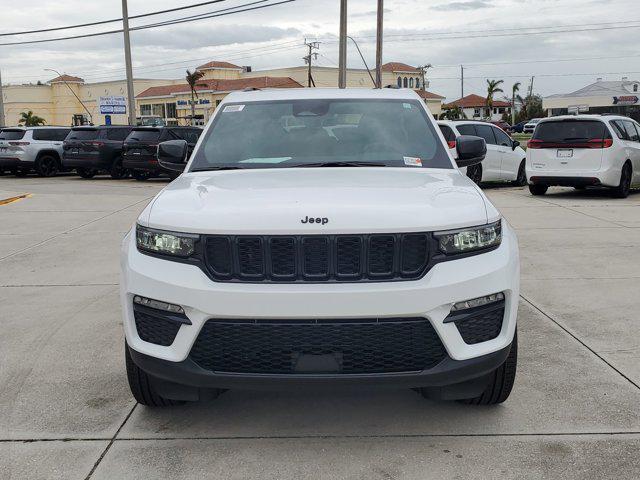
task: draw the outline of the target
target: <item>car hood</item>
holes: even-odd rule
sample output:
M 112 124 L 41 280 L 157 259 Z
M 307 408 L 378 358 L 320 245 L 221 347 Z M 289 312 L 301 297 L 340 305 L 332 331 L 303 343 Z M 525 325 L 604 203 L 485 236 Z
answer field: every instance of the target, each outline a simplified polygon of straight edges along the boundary
M 405 232 L 443 230 L 487 223 L 497 213 L 493 208 L 487 216 L 488 203 L 477 187 L 465 176 L 454 169 L 424 169 L 376 167 L 341 168 L 254 169 L 250 170 L 188 173 L 182 175 L 160 192 L 139 219 L 142 224 L 154 228 L 194 233 L 277 234 Z M 308 218 L 326 219 L 326 222 L 302 222 Z

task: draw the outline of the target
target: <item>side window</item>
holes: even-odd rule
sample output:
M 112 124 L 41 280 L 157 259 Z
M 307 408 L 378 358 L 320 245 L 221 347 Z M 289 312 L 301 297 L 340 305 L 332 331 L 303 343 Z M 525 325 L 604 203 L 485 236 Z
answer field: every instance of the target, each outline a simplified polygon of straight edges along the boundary
M 639 135 L 634 125 L 631 121 L 625 121 L 627 120 L 623 121 L 623 122 L 627 136 L 628 136 L 630 141 L 632 141 L 636 142 L 640 141 Z
M 506 146 L 511 146 L 512 142 L 510 138 L 506 133 L 501 130 L 497 128 L 492 128 L 497 141 L 498 146 L 499 145 Z
M 487 145 L 497 145 L 496 140 L 493 131 L 495 130 L 491 126 L 487 125 L 475 125 L 477 135 L 485 139 Z
M 71 130 L 69 129 L 59 129 L 55 131 L 55 141 L 64 141 L 67 136 Z
M 442 132 L 444 137 L 445 137 L 446 142 L 455 141 L 455 135 L 453 131 L 449 126 L 443 125 L 439 125 L 439 127 Z
M 471 124 L 466 124 L 468 125 L 457 125 L 456 127 L 458 131 L 461 135 L 473 135 L 473 136 L 477 135 L 475 128 L 475 126 Z
M 397 85 L 400 89 L 402 86 L 402 77 L 399 76 L 397 79 Z
M 625 129 L 624 126 L 620 120 L 610 121 L 611 126 L 618 137 L 618 138 L 624 140 L 629 140 Z

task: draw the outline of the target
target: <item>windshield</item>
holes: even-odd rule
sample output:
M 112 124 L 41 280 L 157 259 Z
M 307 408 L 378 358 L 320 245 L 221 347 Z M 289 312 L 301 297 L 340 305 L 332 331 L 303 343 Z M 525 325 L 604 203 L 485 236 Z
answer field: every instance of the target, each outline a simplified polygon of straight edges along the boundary
M 98 134 L 98 129 L 73 129 L 69 134 L 65 140 L 93 140 L 97 138 Z
M 192 162 L 190 171 L 220 168 L 263 168 L 329 166 L 336 163 L 340 166 L 387 166 L 417 168 L 453 168 L 449 157 L 423 107 L 417 100 L 342 100 L 301 100 L 250 102 L 243 104 L 226 104 L 216 116 Z
M 548 142 L 563 142 L 579 140 L 584 141 L 608 138 L 610 137 L 604 123 L 596 120 L 565 120 L 563 121 L 548 121 L 540 123 L 534 133 L 533 139 Z
M 128 142 L 146 142 L 153 143 L 158 141 L 160 134 L 160 130 L 150 129 L 133 129 L 127 137 L 125 141 Z

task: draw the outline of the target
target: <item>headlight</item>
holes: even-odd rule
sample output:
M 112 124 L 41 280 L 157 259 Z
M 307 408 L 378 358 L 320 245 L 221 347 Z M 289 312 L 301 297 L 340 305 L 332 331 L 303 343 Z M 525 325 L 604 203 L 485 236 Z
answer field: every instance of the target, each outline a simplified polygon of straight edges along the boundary
M 467 228 L 455 231 L 447 232 L 439 232 L 435 234 L 438 241 L 440 251 L 448 255 L 465 253 L 479 250 L 488 249 L 499 246 L 501 242 L 501 220 L 494 223 L 476 227 Z
M 183 257 L 187 257 L 193 254 L 195 250 L 195 244 L 198 239 L 198 235 L 157 230 L 151 229 L 137 225 L 136 228 L 136 238 L 137 248 L 142 251 L 153 253 Z

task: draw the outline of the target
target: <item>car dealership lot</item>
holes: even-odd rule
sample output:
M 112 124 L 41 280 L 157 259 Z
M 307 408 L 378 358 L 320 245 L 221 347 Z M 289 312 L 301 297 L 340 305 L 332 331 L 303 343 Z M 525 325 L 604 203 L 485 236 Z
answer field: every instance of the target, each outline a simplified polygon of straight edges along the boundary
M 131 182 L 99 178 L 89 181 L 70 176 L 45 179 L 0 177 L 0 200 L 29 192 L 32 196 L 0 207 L 0 455 L 0 478 L 146 478 L 412 478 L 582 478 L 635 478 L 640 470 L 640 341 L 640 268 L 640 191 L 621 201 L 603 192 L 551 188 L 545 197 L 532 197 L 526 188 L 494 187 L 484 190 L 518 232 L 521 249 L 522 282 L 519 321 L 520 360 L 514 391 L 505 404 L 491 408 L 426 401 L 410 390 L 366 390 L 270 392 L 229 391 L 215 401 L 159 410 L 136 406 L 127 387 L 123 362 L 123 335 L 118 297 L 119 241 L 144 206 L 166 181 Z

